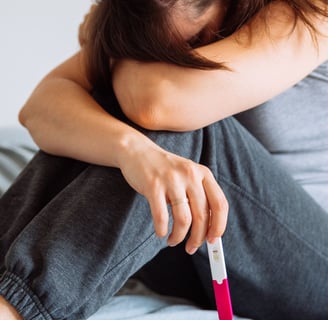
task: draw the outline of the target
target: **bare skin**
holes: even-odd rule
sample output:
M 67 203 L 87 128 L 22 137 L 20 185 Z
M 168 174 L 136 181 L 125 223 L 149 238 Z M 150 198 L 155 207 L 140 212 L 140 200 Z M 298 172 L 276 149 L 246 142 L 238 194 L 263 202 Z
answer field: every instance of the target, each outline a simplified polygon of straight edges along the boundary
M 23 319 L 18 313 L 15 309 L 15 308 L 10 305 L 1 295 L 0 298 L 0 320 L 23 320 Z

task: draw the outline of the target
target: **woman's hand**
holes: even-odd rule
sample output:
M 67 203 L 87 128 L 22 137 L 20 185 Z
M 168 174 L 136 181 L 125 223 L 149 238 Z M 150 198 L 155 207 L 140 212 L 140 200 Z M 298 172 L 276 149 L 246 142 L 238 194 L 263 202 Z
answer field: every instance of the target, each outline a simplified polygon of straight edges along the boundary
M 166 151 L 150 141 L 147 144 L 143 143 L 136 147 L 128 148 L 120 162 L 120 168 L 127 182 L 138 192 L 147 198 L 153 218 L 156 234 L 161 237 L 167 236 L 168 231 L 169 215 L 168 206 L 172 207 L 173 225 L 172 231 L 168 238 L 168 246 L 174 246 L 183 241 L 190 229 L 190 235 L 186 245 L 186 251 L 190 254 L 195 253 L 205 239 L 212 242 L 223 234 L 227 222 L 228 202 L 210 170 L 204 166 Z

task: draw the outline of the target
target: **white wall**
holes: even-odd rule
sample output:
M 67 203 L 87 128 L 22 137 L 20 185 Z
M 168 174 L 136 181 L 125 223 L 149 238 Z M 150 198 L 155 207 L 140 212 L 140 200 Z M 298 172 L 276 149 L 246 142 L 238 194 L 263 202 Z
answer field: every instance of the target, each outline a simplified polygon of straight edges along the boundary
M 77 33 L 79 24 L 91 4 L 91 0 L 58 0 L 54 1 L 40 0 L 0 0 L 0 126 L 18 125 L 17 115 L 20 108 L 36 85 L 47 72 L 78 50 Z

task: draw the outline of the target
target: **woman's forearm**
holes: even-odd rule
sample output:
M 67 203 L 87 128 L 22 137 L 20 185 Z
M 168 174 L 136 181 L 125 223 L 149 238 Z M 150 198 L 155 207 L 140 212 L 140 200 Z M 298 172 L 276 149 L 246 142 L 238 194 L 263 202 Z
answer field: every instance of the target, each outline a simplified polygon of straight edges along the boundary
M 150 129 L 179 130 L 184 131 L 197 129 L 236 113 L 246 110 L 266 101 L 290 87 L 302 79 L 321 63 L 328 59 L 328 24 L 327 20 L 317 18 L 314 24 L 325 36 L 317 35 L 317 48 L 314 43 L 310 32 L 303 22 L 298 21 L 293 30 L 294 22 L 293 17 L 289 7 L 281 2 L 273 3 L 265 21 L 259 14 L 255 19 L 250 29 L 246 26 L 228 38 L 198 49 L 199 53 L 205 57 L 218 62 L 224 62 L 232 71 L 222 70 L 205 71 L 194 69 L 190 69 L 162 63 L 148 64 L 141 64 L 130 62 L 124 62 L 129 65 L 130 72 L 124 69 L 124 65 L 118 68 L 118 75 L 114 74 L 114 87 L 124 112 L 134 121 L 143 126 Z M 127 85 L 127 79 L 133 75 L 131 87 L 136 87 L 135 83 L 140 84 L 140 90 L 137 88 L 125 90 L 123 96 L 120 83 L 125 75 L 125 89 Z M 248 30 L 252 30 L 251 36 Z M 130 97 L 127 91 L 131 92 Z
M 66 75 L 68 66 L 64 63 L 64 67 L 60 67 L 45 78 L 34 91 L 20 112 L 20 121 L 26 127 L 37 144 L 41 149 L 49 153 L 73 158 L 84 161 L 102 165 L 120 167 L 121 158 L 125 152 L 132 152 L 137 148 L 146 147 L 148 139 L 136 130 L 113 117 L 103 110 L 88 92 L 90 88 L 86 82 L 77 83 L 76 79 Z M 77 67 L 78 56 L 69 59 L 68 65 L 73 67 Z
M 161 237 L 168 235 L 168 244 L 176 245 L 184 240 L 188 232 L 192 230 L 186 244 L 186 251 L 193 254 L 205 239 L 213 241 L 223 233 L 227 220 L 228 206 L 227 201 L 221 189 L 210 170 L 204 166 L 164 150 L 143 134 L 105 112 L 88 93 L 90 87 L 84 75 L 79 73 L 79 56 L 77 55 L 58 67 L 46 77 L 34 91 L 21 112 L 20 117 L 22 123 L 26 126 L 37 143 L 42 149 L 52 154 L 69 157 L 95 164 L 106 166 L 118 167 L 129 185 L 148 200 L 154 223 L 156 234 Z M 168 203 L 175 201 L 180 198 L 193 197 L 193 206 L 172 206 L 173 224 L 172 230 L 169 235 L 169 220 Z M 211 218 L 207 213 L 211 209 Z M 209 218 L 215 223 L 209 223 Z M 196 199 L 192 196 L 197 193 Z

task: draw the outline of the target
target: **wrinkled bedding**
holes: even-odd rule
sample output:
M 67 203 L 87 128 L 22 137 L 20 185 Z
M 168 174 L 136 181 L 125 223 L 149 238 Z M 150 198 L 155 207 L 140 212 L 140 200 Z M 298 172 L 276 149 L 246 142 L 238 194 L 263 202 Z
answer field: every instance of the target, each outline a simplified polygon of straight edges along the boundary
M 130 280 L 121 291 L 88 320 L 124 320 L 122 319 L 144 320 L 218 320 L 218 315 L 216 311 L 206 310 L 202 310 L 192 304 L 189 301 L 179 298 L 163 296 L 153 293 L 139 282 L 135 280 Z M 240 318 L 235 315 L 234 320 L 249 320 L 251 319 Z

